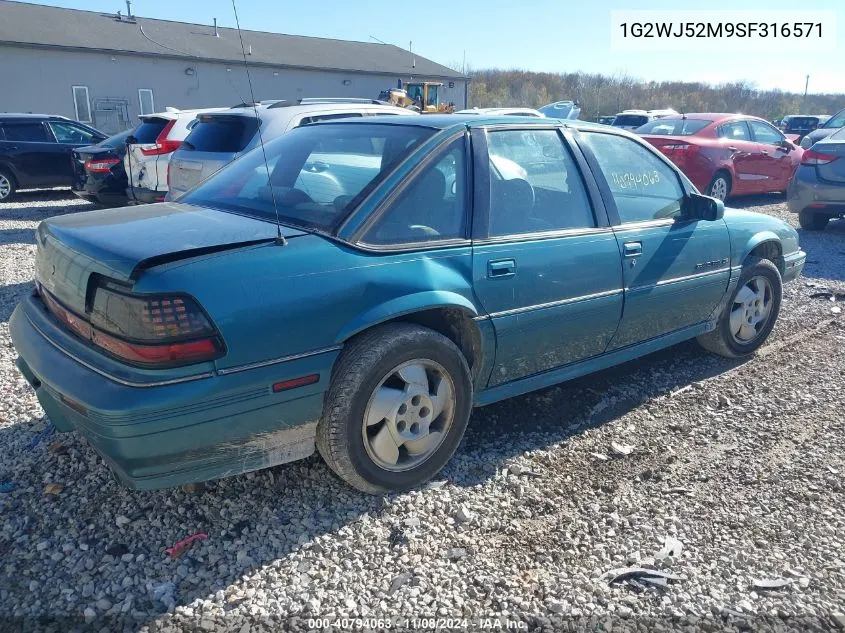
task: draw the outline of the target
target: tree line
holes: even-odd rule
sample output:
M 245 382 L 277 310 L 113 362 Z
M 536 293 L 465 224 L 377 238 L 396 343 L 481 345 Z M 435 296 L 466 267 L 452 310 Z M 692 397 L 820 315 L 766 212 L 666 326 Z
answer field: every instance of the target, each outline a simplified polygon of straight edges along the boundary
M 485 69 L 466 72 L 472 79 L 469 86 L 469 107 L 500 107 L 511 106 L 538 107 L 559 100 L 572 99 L 580 102 L 582 120 L 596 120 L 599 116 L 612 115 L 624 109 L 652 109 L 673 108 L 680 112 L 739 112 L 772 120 L 790 114 L 832 114 L 845 106 L 845 94 L 808 94 L 805 101 L 803 94 L 774 90 L 760 90 L 750 81 L 735 81 L 715 85 L 699 82 L 667 81 L 643 81 L 623 73 L 608 75 L 579 72 L 567 73 L 542 73 L 520 70 Z

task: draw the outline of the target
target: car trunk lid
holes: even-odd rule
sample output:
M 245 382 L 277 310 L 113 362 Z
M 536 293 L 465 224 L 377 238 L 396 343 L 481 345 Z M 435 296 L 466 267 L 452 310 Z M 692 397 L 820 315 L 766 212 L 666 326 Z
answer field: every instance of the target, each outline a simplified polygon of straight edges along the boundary
M 823 163 L 817 163 L 816 167 L 819 178 L 825 181 L 839 184 L 845 182 L 845 140 L 835 140 L 827 139 L 814 145 L 812 150 L 826 156 L 835 157 L 834 159 Z
M 90 161 L 112 159 L 120 159 L 115 149 L 111 147 L 95 146 L 88 146 L 86 147 L 77 148 L 72 151 L 72 161 L 74 172 L 73 189 L 79 189 L 83 188 L 87 180 L 88 174 L 84 165 Z
M 145 269 L 168 262 L 208 253 L 272 241 L 276 238 L 277 228 L 273 223 L 217 210 L 174 203 L 163 203 L 112 210 L 107 209 L 58 217 L 42 222 L 37 231 L 36 281 L 68 307 L 80 313 L 85 311 L 91 275 L 99 275 L 120 281 L 131 282 Z M 282 226 L 282 234 L 287 238 L 303 235 L 302 231 Z

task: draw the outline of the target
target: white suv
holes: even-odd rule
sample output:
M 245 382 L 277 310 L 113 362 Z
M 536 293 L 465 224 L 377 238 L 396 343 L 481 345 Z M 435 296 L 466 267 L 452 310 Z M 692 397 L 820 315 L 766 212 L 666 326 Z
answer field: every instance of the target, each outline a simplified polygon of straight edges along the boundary
M 131 204 L 140 204 L 163 201 L 167 193 L 167 170 L 170 159 L 195 124 L 197 115 L 222 110 L 226 108 L 213 108 L 189 110 L 180 110 L 168 107 L 165 112 L 139 116 L 140 122 L 127 141 L 127 151 L 124 158 L 124 164 L 128 179 L 127 195 Z
M 225 110 L 202 114 L 170 161 L 168 177 L 169 191 L 168 200 L 175 199 L 204 180 L 236 158 L 258 146 L 260 140 L 266 142 L 302 125 L 332 119 L 384 115 L 399 115 L 418 116 L 414 111 L 367 99 L 301 99 L 295 102 L 281 101 L 264 101 L 256 104 L 246 103 Z M 261 130 L 261 140 L 258 133 L 259 126 Z
M 680 114 L 672 109 L 639 110 L 635 109 L 628 109 L 617 114 L 614 120 L 610 125 L 632 131 L 651 121 L 668 116 Z

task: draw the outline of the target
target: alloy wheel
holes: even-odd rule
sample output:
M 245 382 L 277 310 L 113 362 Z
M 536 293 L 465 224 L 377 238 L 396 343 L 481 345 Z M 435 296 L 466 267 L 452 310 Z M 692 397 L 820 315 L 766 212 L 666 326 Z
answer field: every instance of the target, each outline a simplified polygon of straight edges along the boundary
M 718 177 L 713 181 L 710 191 L 710 196 L 719 200 L 724 201 L 727 196 L 727 180 L 723 177 Z
M 364 414 L 362 431 L 365 448 L 369 456 L 380 468 L 395 472 L 410 470 L 424 462 L 440 447 L 452 424 L 455 414 L 455 387 L 450 376 L 442 366 L 431 360 L 416 359 L 404 363 L 391 370 L 379 383 L 370 398 Z
M 12 187 L 11 188 L 11 183 L 8 178 L 4 174 L 0 173 L 0 200 L 4 200 L 10 195 Z
M 734 299 L 730 315 L 730 331 L 735 341 L 743 345 L 751 344 L 765 327 L 772 312 L 773 300 L 773 291 L 770 283 L 764 276 L 754 276 L 739 291 Z

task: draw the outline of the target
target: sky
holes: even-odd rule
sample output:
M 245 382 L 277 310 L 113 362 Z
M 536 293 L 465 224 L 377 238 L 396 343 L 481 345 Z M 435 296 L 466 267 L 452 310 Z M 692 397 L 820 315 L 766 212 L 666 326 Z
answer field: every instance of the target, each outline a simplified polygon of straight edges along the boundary
M 716 83 L 746 79 L 761 89 L 775 88 L 802 93 L 809 73 L 809 93 L 845 92 L 845 77 L 840 60 L 845 59 L 845 0 L 765 0 L 707 0 L 706 4 L 687 0 L 532 0 L 525 2 L 490 0 L 312 0 L 308 2 L 291 2 L 287 0 L 236 0 L 241 28 L 292 34 L 364 41 L 380 40 L 406 48 L 412 40 L 415 53 L 460 70 L 465 58 L 468 68 L 498 68 L 553 72 L 585 71 L 608 74 L 623 73 L 645 80 L 684 80 Z M 703 7 L 717 12 L 730 9 L 835 10 L 837 23 L 843 30 L 834 53 L 803 52 L 800 42 L 786 41 L 780 50 L 763 54 L 720 52 L 616 52 L 610 46 L 611 10 L 628 9 L 677 10 Z M 215 16 L 221 26 L 235 26 L 232 0 L 133 0 L 132 10 L 137 16 L 209 24 Z M 126 11 L 125 0 L 52 0 L 37 3 L 104 12 Z

